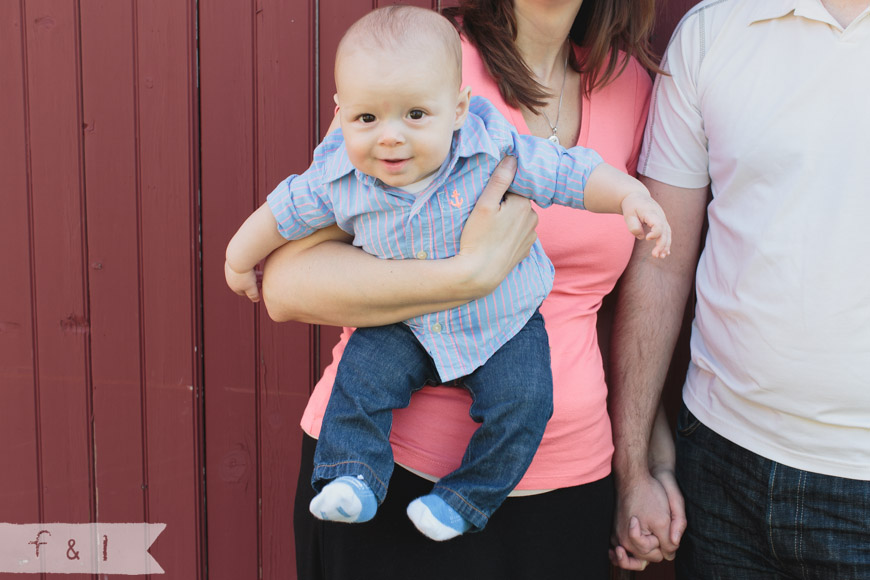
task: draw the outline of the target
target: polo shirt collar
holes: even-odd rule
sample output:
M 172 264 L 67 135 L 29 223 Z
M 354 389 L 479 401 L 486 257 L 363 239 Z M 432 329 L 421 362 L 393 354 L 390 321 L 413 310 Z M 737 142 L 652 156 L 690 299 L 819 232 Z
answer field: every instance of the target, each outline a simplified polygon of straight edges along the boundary
M 754 23 L 766 20 L 776 19 L 784 16 L 796 10 L 797 6 L 803 0 L 764 0 L 755 2 L 750 18 L 750 23 Z M 809 0 L 812 2 L 817 2 L 820 0 Z
M 777 19 L 792 13 L 796 16 L 827 23 L 837 28 L 842 28 L 838 22 L 827 11 L 820 0 L 757 0 L 749 23 L 754 23 L 766 20 Z

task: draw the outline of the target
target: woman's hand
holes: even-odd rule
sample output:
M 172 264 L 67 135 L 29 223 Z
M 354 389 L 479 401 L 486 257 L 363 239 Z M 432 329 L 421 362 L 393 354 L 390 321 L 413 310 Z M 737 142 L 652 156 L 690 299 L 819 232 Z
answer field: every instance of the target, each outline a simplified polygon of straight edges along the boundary
M 354 326 L 377 326 L 401 321 L 420 315 L 455 307 L 490 294 L 517 263 L 527 255 L 536 237 L 534 229 L 538 221 L 527 200 L 511 195 L 501 201 L 515 174 L 515 159 L 507 158 L 499 164 L 471 214 L 462 235 L 460 252 L 455 257 L 439 260 L 381 260 L 347 243 L 349 237 L 335 226 L 317 232 L 308 238 L 286 244 L 267 259 L 264 269 L 262 296 L 270 316 L 277 321 L 293 320 L 319 324 Z
M 464 260 L 473 275 L 472 282 L 478 286 L 480 295 L 485 296 L 492 292 L 521 260 L 528 256 L 532 245 L 537 239 L 535 231 L 538 221 L 537 214 L 532 210 L 530 201 L 518 195 L 506 193 L 516 172 L 516 158 L 507 156 L 500 163 L 477 202 L 464 227 L 460 242 L 460 250 L 456 260 Z

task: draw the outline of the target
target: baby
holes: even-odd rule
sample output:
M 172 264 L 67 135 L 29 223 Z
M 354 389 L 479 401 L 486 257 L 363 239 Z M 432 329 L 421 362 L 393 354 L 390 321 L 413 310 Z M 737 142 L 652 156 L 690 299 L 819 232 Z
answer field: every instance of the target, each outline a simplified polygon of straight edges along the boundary
M 458 34 L 450 22 L 433 11 L 406 6 L 392 6 L 369 13 L 350 28 L 337 49 L 335 72 L 340 130 L 332 131 L 316 149 L 311 168 L 282 182 L 238 231 L 227 248 L 226 279 L 233 291 L 257 299 L 254 265 L 287 240 L 298 239 L 334 223 L 354 237 L 354 244 L 383 259 L 442 259 L 458 254 L 461 230 L 496 165 L 505 155 L 516 155 L 519 166 L 510 191 L 528 197 L 544 208 L 553 203 L 605 213 L 621 213 L 635 237 L 657 240 L 652 255 L 662 258 L 669 253 L 670 229 L 662 211 L 640 182 L 608 165 L 592 150 L 576 147 L 567 150 L 547 140 L 520 134 L 487 100 L 470 97 L 470 89 L 461 87 L 461 48 Z M 552 287 L 554 270 L 537 241 L 529 254 L 491 295 L 453 309 L 420 316 L 397 324 L 354 331 L 342 356 L 316 449 L 312 484 L 318 492 L 309 508 L 319 519 L 348 522 L 370 521 L 385 496 L 394 464 L 389 439 L 393 409 L 407 407 L 412 393 L 427 384 L 453 383 L 468 389 L 473 397 L 470 416 L 481 424 L 472 437 L 460 467 L 437 482 L 431 492 L 408 505 L 408 516 L 422 533 L 435 540 L 446 540 L 470 530 L 479 530 L 517 484 L 531 462 L 552 411 L 552 381 L 547 337 L 538 307 Z

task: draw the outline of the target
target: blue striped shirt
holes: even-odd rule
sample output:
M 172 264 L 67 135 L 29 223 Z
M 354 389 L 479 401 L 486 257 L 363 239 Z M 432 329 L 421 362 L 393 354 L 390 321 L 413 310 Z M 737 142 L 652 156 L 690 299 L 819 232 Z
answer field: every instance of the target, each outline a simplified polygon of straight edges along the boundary
M 587 178 L 602 160 L 595 151 L 579 147 L 567 149 L 540 138 L 520 134 L 488 100 L 473 96 L 467 121 L 454 135 L 450 156 L 432 182 L 421 192 L 412 194 L 390 186 L 355 169 L 348 158 L 340 129 L 330 133 L 316 149 L 311 167 L 301 175 L 292 175 L 275 188 L 267 200 L 283 237 L 296 240 L 334 223 L 354 237 L 353 244 L 382 259 L 441 259 L 457 255 L 462 228 L 497 164 L 505 155 L 517 156 L 518 169 L 510 190 L 534 201 L 543 208 L 553 203 L 583 209 L 583 193 Z M 529 254 L 490 295 L 449 310 L 422 315 L 405 321 L 434 361 L 443 382 L 470 374 L 520 330 L 552 288 L 554 268 L 537 241 Z

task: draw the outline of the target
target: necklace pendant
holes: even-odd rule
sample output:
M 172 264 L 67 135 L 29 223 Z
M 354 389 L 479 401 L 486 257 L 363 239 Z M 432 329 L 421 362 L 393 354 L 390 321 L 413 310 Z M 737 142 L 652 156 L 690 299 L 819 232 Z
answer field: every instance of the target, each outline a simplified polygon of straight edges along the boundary
M 555 144 L 559 144 L 559 139 L 558 137 L 555 133 L 546 139 Z

